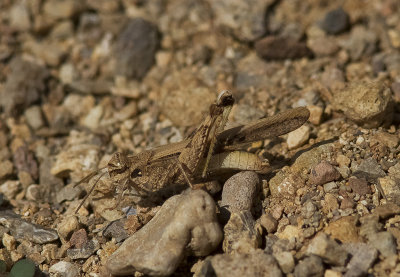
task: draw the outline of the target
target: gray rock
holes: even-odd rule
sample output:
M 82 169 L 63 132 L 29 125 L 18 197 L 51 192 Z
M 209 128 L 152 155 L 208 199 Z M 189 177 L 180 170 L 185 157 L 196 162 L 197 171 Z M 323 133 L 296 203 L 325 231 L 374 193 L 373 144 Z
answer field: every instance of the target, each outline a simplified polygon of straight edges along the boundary
M 42 160 L 39 167 L 39 178 L 40 194 L 42 198 L 42 201 L 48 201 L 52 204 L 56 199 L 56 193 L 54 192 L 61 190 L 64 186 L 63 180 L 62 179 L 57 177 L 50 173 L 50 170 L 52 166 L 52 159 L 48 156 Z
M 376 128 L 383 124 L 390 124 L 393 116 L 393 109 L 391 91 L 382 81 L 369 82 L 371 83 L 361 82 L 352 82 L 344 89 L 335 91 L 333 98 L 334 106 L 336 110 L 343 111 L 346 117 L 355 122 L 359 125 L 365 128 Z
M 346 250 L 341 247 L 336 241 L 330 238 L 324 233 L 320 233 L 311 241 L 306 251 L 307 254 L 311 254 L 316 255 L 322 258 L 325 263 L 332 265 L 336 265 L 343 266 L 347 259 L 348 254 Z
M 381 230 L 383 226 L 379 222 L 379 216 L 372 214 L 373 215 L 368 215 L 361 218 L 360 219 L 361 225 L 359 234 L 362 236 L 364 236 L 368 239 L 370 239 L 368 238 Z
M 369 243 L 369 244 L 375 248 L 386 258 L 396 254 L 396 241 L 392 234 L 390 232 L 384 231 L 386 232 L 380 232 L 373 234 L 372 234 L 368 237 Z
M 250 211 L 253 205 L 253 202 L 259 187 L 259 177 L 257 173 L 250 171 L 244 171 L 236 174 L 227 180 L 223 186 L 222 197 L 221 201 L 220 206 L 227 209 L 231 212 Z
M 22 3 L 16 3 L 18 4 L 14 4 L 10 11 L 9 16 L 10 14 L 10 26 L 14 29 L 18 31 L 26 31 L 30 29 L 31 27 L 31 23 L 29 10 L 27 6 Z
M 71 201 L 77 199 L 79 199 L 79 196 L 82 194 L 83 190 L 80 186 L 74 186 L 77 185 L 72 183 L 65 186 L 60 190 L 56 192 L 56 199 L 57 203 L 60 203 L 67 200 L 67 201 Z
M 308 276 L 316 277 L 320 277 L 324 276 L 324 267 L 322 261 L 322 259 L 317 256 L 313 255 L 311 256 L 306 258 L 300 261 L 296 266 L 294 272 L 294 276 L 297 277 L 310 277 Z
M 35 131 L 44 125 L 44 123 L 41 111 L 40 106 L 35 105 L 25 110 L 24 114 L 30 127 L 32 127 Z
M 133 18 L 122 31 L 117 38 L 115 50 L 116 62 L 116 70 L 118 74 L 131 78 L 142 79 L 155 61 L 155 53 L 158 46 L 158 36 L 156 27 L 149 22 L 141 18 Z
M 129 237 L 129 236 L 125 229 L 124 228 L 124 223 L 122 219 L 120 220 L 115 221 L 111 222 L 106 228 L 105 227 L 102 233 L 104 237 L 109 238 L 115 238 L 116 242 L 120 242 L 124 240 Z
M 73 89 L 82 93 L 88 93 L 98 95 L 103 95 L 108 93 L 111 91 L 112 83 L 108 80 L 98 79 L 94 80 L 84 79 L 83 80 L 79 80 L 73 81 L 68 85 Z
M 323 186 L 325 193 L 329 193 L 334 191 L 334 190 L 338 188 L 337 184 L 335 183 L 337 182 L 332 182 L 334 181 L 326 183 Z
M 107 269 L 113 274 L 133 274 L 136 270 L 151 275 L 168 275 L 174 272 L 186 253 L 198 256 L 203 256 L 209 254 L 220 242 L 222 238 L 222 232 L 217 222 L 216 215 L 216 207 L 212 198 L 205 192 L 201 190 L 188 190 L 182 194 L 174 196 L 167 200 L 153 219 L 142 228 L 125 241 L 118 250 L 111 255 L 106 263 Z
M 355 26 L 351 29 L 350 36 L 345 40 L 339 42 L 339 44 L 348 51 L 352 60 L 356 60 L 360 59 L 364 55 L 369 55 L 373 54 L 376 50 L 378 38 L 377 34 L 370 29 L 363 25 L 359 24 L 359 25 Z M 387 64 L 386 69 L 390 72 L 389 66 Z
M 7 80 L 2 90 L 0 90 L 0 104 L 6 112 L 13 115 L 18 114 L 35 102 L 39 100 L 41 93 L 46 89 L 45 82 L 49 75 L 49 73 L 46 68 L 36 63 L 24 60 L 19 57 L 15 57 L 10 64 L 10 72 L 8 75 Z
M 253 276 L 280 277 L 282 274 L 277 263 L 272 255 L 265 254 L 262 250 L 258 249 L 248 254 L 242 254 L 238 253 L 230 254 L 224 254 L 216 255 L 206 260 L 198 273 L 194 275 L 198 277 L 216 276 L 220 277 L 243 276 Z
M 328 12 L 325 16 L 325 17 L 321 23 L 321 27 L 326 33 L 331 34 L 338 34 L 348 29 L 349 27 L 349 17 L 347 13 L 341 8 L 339 8 Z
M 234 83 L 236 90 L 241 91 L 246 91 L 251 85 L 255 88 L 261 88 L 267 85 L 271 85 L 271 79 L 262 72 L 272 72 L 277 69 L 270 64 L 264 61 L 254 53 L 251 53 L 238 61 L 236 71 L 236 75 Z
M 316 205 L 314 204 L 312 200 L 308 200 L 302 205 L 301 209 L 301 213 L 302 217 L 307 218 L 311 218 L 313 216 L 317 209 Z
M 378 256 L 377 250 L 370 246 L 364 243 L 348 243 L 343 245 L 344 249 L 350 253 L 352 257 L 347 265 L 347 272 L 343 275 L 346 277 L 355 277 L 362 276 L 366 275 L 368 271 L 372 266 L 374 262 Z
M 376 161 L 373 157 L 362 160 L 362 161 L 360 165 L 353 169 L 353 175 L 358 177 L 359 178 L 365 178 L 367 181 L 372 182 L 376 181 L 377 178 L 386 176 L 386 174 L 381 167 Z
M 265 17 L 265 13 L 267 9 L 275 1 L 267 0 L 258 1 L 256 0 L 247 1 L 241 0 L 224 0 L 222 1 L 210 1 L 210 4 L 216 18 L 217 25 L 230 29 L 236 37 L 237 37 L 241 40 L 252 41 L 261 37 L 266 32 Z
M 100 247 L 100 245 L 96 238 L 85 243 L 79 248 L 68 249 L 67 252 L 67 256 L 72 259 L 74 260 L 77 259 L 84 259 L 88 258 L 97 251 Z
M 0 223 L 10 229 L 11 233 L 17 240 L 24 239 L 35 243 L 42 244 L 52 242 L 59 238 L 56 231 L 52 229 L 42 227 L 42 226 L 28 222 L 22 219 L 17 215 L 12 212 L 8 211 L 0 211 Z
M 19 193 L 21 189 L 21 185 L 20 181 L 16 180 L 7 180 L 0 185 L 0 194 L 1 194 L 9 201 L 15 198 L 15 196 Z
M 263 214 L 260 218 L 260 225 L 266 229 L 268 233 L 272 233 L 276 232 L 278 225 L 278 221 L 269 213 L 265 214 Z
M 246 124 L 252 121 L 258 120 L 266 115 L 264 111 L 255 107 L 251 105 L 243 104 L 238 104 L 236 109 L 233 109 L 232 114 L 231 112 L 232 120 L 240 124 Z
M 75 264 L 69 262 L 63 261 L 61 261 L 53 265 L 49 268 L 49 272 L 52 276 L 65 277 L 78 277 L 80 272 L 79 266 Z
M 37 201 L 39 202 L 41 198 L 40 195 L 40 186 L 35 184 L 31 184 L 33 185 L 29 185 L 26 190 L 26 199 L 29 200 L 33 201 Z
M 224 227 L 224 238 L 222 247 L 224 252 L 229 253 L 233 252 L 248 253 L 253 250 L 259 248 L 261 244 L 261 234 L 260 225 L 255 222 L 250 212 L 248 211 L 241 211 L 243 212 L 232 213 L 230 218 L 228 222 Z
M 293 271 L 295 267 L 295 263 L 293 255 L 288 251 L 282 251 L 280 252 L 274 253 L 273 255 L 277 261 L 283 273 L 287 274 Z

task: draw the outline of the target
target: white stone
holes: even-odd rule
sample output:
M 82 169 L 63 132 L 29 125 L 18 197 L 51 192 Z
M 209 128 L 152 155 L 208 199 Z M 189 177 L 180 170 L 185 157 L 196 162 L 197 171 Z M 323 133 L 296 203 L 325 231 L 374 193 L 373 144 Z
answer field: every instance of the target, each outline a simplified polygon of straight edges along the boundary
M 287 142 L 288 146 L 289 149 L 293 149 L 297 148 L 301 146 L 309 139 L 310 133 L 310 127 L 305 125 L 304 125 L 299 128 L 293 131 L 288 134 Z

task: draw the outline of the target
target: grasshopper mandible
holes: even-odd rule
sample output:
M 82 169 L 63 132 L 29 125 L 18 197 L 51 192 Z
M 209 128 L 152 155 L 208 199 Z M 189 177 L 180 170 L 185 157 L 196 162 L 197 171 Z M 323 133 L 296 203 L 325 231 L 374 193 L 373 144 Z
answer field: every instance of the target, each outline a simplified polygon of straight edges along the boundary
M 113 182 L 117 183 L 125 189 L 132 185 L 138 192 L 149 192 L 156 191 L 170 184 L 190 184 L 207 180 L 218 174 L 218 170 L 250 170 L 262 173 L 268 171 L 268 165 L 255 154 L 241 151 L 233 151 L 241 148 L 245 144 L 278 136 L 285 134 L 296 129 L 305 123 L 310 115 L 307 108 L 301 107 L 286 111 L 270 117 L 223 131 L 230 111 L 234 103 L 234 97 L 227 91 L 222 91 L 215 104 L 210 106 L 210 113 L 197 129 L 186 139 L 180 142 L 158 147 L 132 155 L 128 155 L 118 152 L 113 155 L 107 166 L 91 173 L 75 185 L 87 182 L 95 176 L 102 170 L 106 168 Z M 93 190 L 97 182 L 105 173 L 103 173 L 95 182 L 77 209 L 77 212 Z

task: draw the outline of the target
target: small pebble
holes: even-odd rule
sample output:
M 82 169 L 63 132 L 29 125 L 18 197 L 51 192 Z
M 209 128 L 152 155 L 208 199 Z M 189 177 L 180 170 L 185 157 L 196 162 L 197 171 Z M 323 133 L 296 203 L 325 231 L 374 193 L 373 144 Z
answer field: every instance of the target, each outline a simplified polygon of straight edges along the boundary
M 351 254 L 351 258 L 347 265 L 347 271 L 344 276 L 348 277 L 353 276 L 362 276 L 366 274 L 374 263 L 378 256 L 378 251 L 369 245 L 364 243 L 349 243 L 342 246 Z
M 36 106 L 31 106 L 31 107 L 25 110 L 24 114 L 27 120 L 28 125 L 33 129 L 36 130 L 43 126 L 44 124 L 42 113 L 40 107 L 35 105 Z
M 350 162 L 350 159 L 347 157 L 343 155 L 339 154 L 336 159 L 336 160 L 340 167 L 345 167 L 349 166 Z
M 80 270 L 78 266 L 76 264 L 64 261 L 59 261 L 51 266 L 49 269 L 50 274 L 53 274 L 54 276 L 71 277 L 76 277 L 80 276 Z
M 334 265 L 343 266 L 347 259 L 348 254 L 345 249 L 334 240 L 330 238 L 324 233 L 319 233 L 316 237 L 312 239 L 312 240 L 308 246 L 307 251 L 306 249 L 307 254 L 313 254 L 318 256 L 322 258 L 326 264 Z
M 278 252 L 273 254 L 273 255 L 277 261 L 283 273 L 287 274 L 293 271 L 295 267 L 295 261 L 293 256 L 290 252 L 286 251 L 281 251 L 283 252 Z
M 259 178 L 258 174 L 252 171 L 244 171 L 234 175 L 225 182 L 223 188 L 220 206 L 225 208 L 232 212 L 251 210 L 253 203 L 255 197 L 259 186 Z
M 310 127 L 306 125 L 304 125 L 299 128 L 289 133 L 287 139 L 288 148 L 290 149 L 294 149 L 299 147 L 306 143 L 308 141 L 310 134 Z
M 369 194 L 373 193 L 372 192 L 370 187 L 365 179 L 351 178 L 349 180 L 349 186 L 352 188 L 353 192 L 354 192 L 361 196 Z
M 36 201 L 38 201 L 40 198 L 40 186 L 35 184 L 31 184 L 26 190 L 26 194 L 25 196 L 27 200 Z
M 261 226 L 265 228 L 269 234 L 272 233 L 276 232 L 278 224 L 278 222 L 270 213 L 266 213 L 261 216 L 260 221 Z
M 368 237 L 369 243 L 372 246 L 376 249 L 385 257 L 389 257 L 395 255 L 396 255 L 397 251 L 396 249 L 397 249 L 395 238 L 393 236 L 390 232 L 380 232 L 373 234 Z
M 261 237 L 260 230 L 254 220 L 250 212 L 248 211 L 241 211 L 243 212 L 232 213 L 228 222 L 224 227 L 224 238 L 222 246 L 223 251 L 226 253 L 238 252 L 239 253 L 249 253 L 261 246 Z
M 86 233 L 85 229 L 79 229 L 73 233 L 69 241 L 72 247 L 73 246 L 76 248 L 82 248 L 88 241 L 87 233 Z
M 99 242 L 95 239 L 93 239 L 83 244 L 81 248 L 71 248 L 67 250 L 67 255 L 70 259 L 74 260 L 79 259 L 86 259 L 88 258 L 96 252 L 100 247 L 100 246 Z
M 310 112 L 309 122 L 316 126 L 320 124 L 322 120 L 323 112 L 323 108 L 314 105 L 310 105 L 306 107 Z
M 338 188 L 337 184 L 335 184 L 337 183 L 333 181 L 331 182 L 325 183 L 323 186 L 325 192 L 328 193 L 333 191 L 333 190 Z
M 234 276 L 270 276 L 279 277 L 283 275 L 275 259 L 270 255 L 265 254 L 260 248 L 248 254 L 242 254 L 238 253 L 230 254 L 219 254 L 212 257 L 204 262 L 200 272 L 212 272 L 217 276 L 225 277 Z
M 354 208 L 355 204 L 354 200 L 353 199 L 348 197 L 344 197 L 342 201 L 341 200 L 340 209 L 344 210 L 346 209 L 350 209 Z
M 341 277 L 343 276 L 341 272 L 332 270 L 330 269 L 329 269 L 325 271 L 324 276 L 325 277 Z
M 209 3 L 215 17 L 215 23 L 222 28 L 226 27 L 233 32 L 235 36 L 242 40 L 249 42 L 259 38 L 265 34 L 267 26 L 263 23 L 265 16 L 264 11 L 266 11 L 271 3 L 267 1 L 259 1 L 255 0 L 243 1 L 237 1 L 224 0 L 220 1 L 213 1 Z
M 342 176 L 340 174 L 336 169 L 336 168 L 326 161 L 322 161 L 312 169 L 310 175 L 309 180 L 310 178 L 310 183 L 314 185 L 322 185 L 327 183 L 338 179 Z
M 63 238 L 65 241 L 72 233 L 72 232 L 78 229 L 80 224 L 77 218 L 77 217 L 72 215 L 65 218 L 57 225 L 57 231 L 61 238 Z
M 348 29 L 349 27 L 349 17 L 347 13 L 341 8 L 328 12 L 325 16 L 325 17 L 321 23 L 321 28 L 327 33 L 336 35 Z
M 114 52 L 116 59 L 116 66 L 117 74 L 132 78 L 142 79 L 155 61 L 155 54 L 158 44 L 157 27 L 150 22 L 141 18 L 132 18 L 119 33 L 116 40 L 116 46 Z
M 2 193 L 6 198 L 10 200 L 15 198 L 15 197 L 22 187 L 20 182 L 19 181 L 15 181 L 10 180 L 6 181 L 1 185 L 0 186 L 0 193 Z
M 6 233 L 5 232 L 2 239 L 2 243 L 6 248 L 9 251 L 15 250 L 16 245 L 16 241 L 14 237 Z
M 12 174 L 13 172 L 13 163 L 11 161 L 7 160 L 0 162 L 0 180 Z
M 320 276 L 322 277 L 324 273 L 324 266 L 322 262 L 322 259 L 317 256 L 313 255 L 307 257 L 302 260 L 300 260 L 298 264 L 296 266 L 294 271 L 294 275 L 295 277 L 314 276 Z

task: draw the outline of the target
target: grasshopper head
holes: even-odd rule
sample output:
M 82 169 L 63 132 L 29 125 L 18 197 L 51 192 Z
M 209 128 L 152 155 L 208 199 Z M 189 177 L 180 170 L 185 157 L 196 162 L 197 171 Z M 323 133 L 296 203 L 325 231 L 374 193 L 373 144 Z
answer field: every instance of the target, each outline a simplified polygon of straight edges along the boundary
M 107 168 L 108 166 L 108 170 L 110 177 L 113 177 L 119 174 L 121 174 L 129 170 L 129 159 L 122 153 L 118 152 L 116 153 L 115 153 L 109 162 Z

